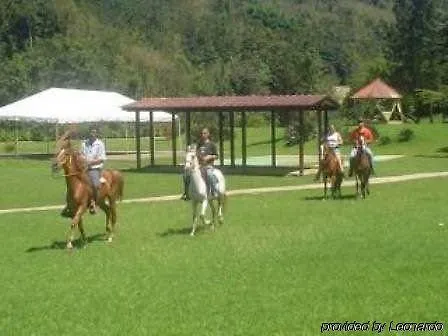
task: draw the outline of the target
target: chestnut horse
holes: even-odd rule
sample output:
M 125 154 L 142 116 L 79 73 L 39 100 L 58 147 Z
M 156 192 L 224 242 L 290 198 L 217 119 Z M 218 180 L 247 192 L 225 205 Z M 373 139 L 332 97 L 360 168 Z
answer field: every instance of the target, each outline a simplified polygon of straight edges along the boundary
M 326 145 L 320 147 L 323 155 L 323 159 L 321 165 L 324 187 L 324 198 L 327 199 L 327 184 L 329 180 L 331 187 L 331 193 L 333 200 L 337 197 L 341 198 L 341 186 L 343 178 L 343 173 L 340 166 L 339 161 L 334 150 L 333 150 Z
M 64 172 L 67 188 L 67 200 L 70 211 L 72 214 L 72 222 L 67 236 L 67 249 L 73 248 L 74 230 L 78 227 L 82 239 L 85 244 L 86 238 L 82 217 L 88 208 L 89 203 L 93 196 L 93 186 L 87 173 L 87 165 L 83 155 L 72 147 L 69 134 L 64 134 L 58 142 L 59 148 L 53 166 L 54 171 L 61 168 Z M 116 209 L 117 205 L 117 201 L 121 200 L 123 195 L 124 182 L 122 174 L 116 170 L 104 169 L 100 180 L 101 184 L 98 191 L 97 204 L 106 213 L 106 225 L 107 241 L 112 243 L 117 218 Z
M 366 195 L 370 194 L 369 185 L 369 180 L 371 172 L 371 169 L 369 157 L 367 153 L 364 149 L 365 145 L 365 140 L 361 136 L 357 145 L 357 151 L 355 156 L 353 159 L 353 171 L 355 176 L 356 182 L 356 194 L 358 198 L 361 194 L 361 198 L 365 199 Z

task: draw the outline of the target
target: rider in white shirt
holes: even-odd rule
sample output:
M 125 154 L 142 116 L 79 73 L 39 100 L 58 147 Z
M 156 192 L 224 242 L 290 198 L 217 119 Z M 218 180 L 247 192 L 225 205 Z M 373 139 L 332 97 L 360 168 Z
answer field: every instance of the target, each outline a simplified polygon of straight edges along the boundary
M 96 201 L 98 194 L 98 188 L 100 185 L 100 180 L 102 172 L 106 158 L 106 152 L 104 143 L 97 137 L 97 132 L 96 128 L 92 128 L 89 135 L 88 139 L 83 142 L 81 146 L 81 152 L 84 156 L 87 162 L 88 168 L 87 172 L 91 181 L 93 189 L 93 198 L 90 204 L 89 210 L 92 214 L 96 212 Z
M 343 171 L 343 167 L 340 150 L 340 146 L 343 144 L 343 140 L 339 132 L 337 132 L 335 126 L 330 124 L 328 133 L 324 140 L 327 146 L 330 150 L 334 151 L 338 160 L 340 167 L 342 173 Z M 320 176 L 321 172 L 321 167 L 319 164 L 318 172 L 316 173 L 315 180 L 318 180 Z

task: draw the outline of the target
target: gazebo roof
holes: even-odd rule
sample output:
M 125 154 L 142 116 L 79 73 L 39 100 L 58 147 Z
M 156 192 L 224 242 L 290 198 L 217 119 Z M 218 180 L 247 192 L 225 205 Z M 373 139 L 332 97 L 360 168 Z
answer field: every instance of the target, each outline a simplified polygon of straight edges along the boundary
M 123 106 L 123 110 L 130 111 L 141 111 L 162 110 L 171 112 L 202 111 L 227 111 L 231 110 L 250 111 L 283 110 L 327 110 L 336 109 L 340 106 L 335 100 L 328 96 L 324 95 L 286 95 L 254 96 L 223 96 L 189 97 L 151 98 L 144 98 L 136 102 Z
M 353 95 L 350 97 L 353 99 L 401 99 L 402 96 L 394 89 L 378 78 L 373 81 L 359 90 Z

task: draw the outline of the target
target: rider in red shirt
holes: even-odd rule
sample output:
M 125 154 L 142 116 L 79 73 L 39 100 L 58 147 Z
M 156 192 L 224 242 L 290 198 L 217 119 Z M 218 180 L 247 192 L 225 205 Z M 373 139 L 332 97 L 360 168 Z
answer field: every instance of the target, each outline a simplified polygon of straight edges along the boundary
M 372 174 L 374 174 L 373 163 L 373 153 L 367 145 L 373 142 L 374 138 L 371 130 L 365 126 L 363 121 L 359 120 L 358 127 L 351 133 L 350 137 L 354 145 L 350 155 L 350 163 L 349 176 L 353 176 L 353 159 L 356 155 L 358 147 L 362 146 L 361 141 L 361 135 L 365 141 L 365 148 L 364 148 L 366 152 L 369 156 L 371 169 Z

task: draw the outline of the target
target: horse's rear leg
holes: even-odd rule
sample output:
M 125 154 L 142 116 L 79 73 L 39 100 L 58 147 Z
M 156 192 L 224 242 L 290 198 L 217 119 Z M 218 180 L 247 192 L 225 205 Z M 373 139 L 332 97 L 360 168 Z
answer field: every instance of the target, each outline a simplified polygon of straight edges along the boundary
M 215 229 L 215 225 L 217 217 L 217 210 L 215 205 L 215 201 L 211 200 L 209 203 L 211 210 L 212 213 L 211 228 L 213 230 Z M 205 217 L 205 212 L 204 215 Z
M 107 240 L 108 242 L 112 242 L 112 238 L 113 232 L 111 222 L 111 206 L 110 206 L 107 204 L 106 204 L 104 199 L 102 199 L 99 203 L 99 207 L 102 209 L 106 216 L 105 220 L 106 230 L 106 234 Z
M 220 193 L 218 200 L 218 221 L 220 225 L 224 224 L 224 208 L 226 200 L 226 196 L 227 197 L 225 193 L 221 194 Z

